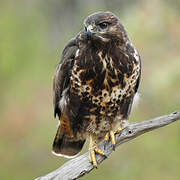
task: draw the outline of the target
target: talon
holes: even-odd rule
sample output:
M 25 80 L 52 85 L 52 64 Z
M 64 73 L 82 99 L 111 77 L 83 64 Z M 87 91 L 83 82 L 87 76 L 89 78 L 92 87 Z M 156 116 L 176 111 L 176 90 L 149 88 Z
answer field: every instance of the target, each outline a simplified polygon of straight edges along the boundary
M 90 152 L 89 156 L 89 160 L 93 165 L 94 168 L 97 168 L 97 163 L 95 155 L 95 151 L 91 149 Z
M 109 132 L 105 135 L 104 140 L 107 141 L 109 140 Z
M 98 147 L 95 141 L 94 141 L 92 136 L 90 134 L 90 138 L 89 151 L 90 151 L 89 156 L 89 162 L 91 162 L 92 163 L 94 168 L 98 168 L 97 167 L 96 154 L 95 156 L 96 153 L 102 156 L 103 156 L 107 157 L 102 150 L 98 149 Z
M 107 141 L 110 139 L 108 138 L 111 138 L 112 145 L 113 147 L 114 152 L 115 151 L 115 147 L 116 143 L 115 134 L 119 133 L 119 132 L 123 129 L 119 128 L 113 131 L 112 130 L 106 134 L 105 138 L 103 139 Z
M 97 148 L 95 148 L 94 151 L 98 154 L 102 156 L 105 156 L 104 152 L 101 150 Z
M 115 130 L 114 129 L 114 134 L 118 134 L 122 129 L 123 128 L 119 128 Z
M 113 131 L 111 129 L 110 133 L 111 141 L 112 141 L 112 145 L 115 145 L 116 144 L 115 135 Z
M 113 147 L 113 151 L 115 151 L 116 146 L 113 144 L 112 147 Z

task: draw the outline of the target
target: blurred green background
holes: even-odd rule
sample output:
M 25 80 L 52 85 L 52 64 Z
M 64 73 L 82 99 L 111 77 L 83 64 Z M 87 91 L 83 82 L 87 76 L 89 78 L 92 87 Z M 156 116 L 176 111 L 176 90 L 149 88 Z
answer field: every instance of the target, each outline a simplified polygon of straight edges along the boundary
M 63 158 L 57 157 L 51 154 L 51 147 L 57 128 L 57 120 L 53 118 L 52 95 L 52 77 L 64 46 L 66 42 L 78 33 L 82 27 L 83 20 L 90 14 L 99 11 L 111 11 L 120 17 L 122 23 L 124 24 L 133 43 L 137 48 L 141 55 L 143 68 L 140 88 L 141 98 L 138 106 L 132 113 L 130 117 L 130 122 L 140 121 L 168 113 L 180 109 L 180 0 L 167 1 L 159 0 L 124 0 L 120 1 L 116 0 L 33 0 L 18 0 L 14 1 L 0 0 L 0 93 L 1 91 L 0 103 L 0 180 L 20 180 L 31 179 L 46 174 L 62 165 L 67 160 Z M 93 171 L 81 179 L 94 179 L 113 180 L 117 179 L 140 180 L 157 180 L 161 179 L 166 180 L 180 180 L 180 121 L 168 126 L 146 134 L 128 143 L 121 146 L 105 161 L 99 166 L 98 170 Z M 83 148 L 83 152 L 87 151 L 87 146 Z

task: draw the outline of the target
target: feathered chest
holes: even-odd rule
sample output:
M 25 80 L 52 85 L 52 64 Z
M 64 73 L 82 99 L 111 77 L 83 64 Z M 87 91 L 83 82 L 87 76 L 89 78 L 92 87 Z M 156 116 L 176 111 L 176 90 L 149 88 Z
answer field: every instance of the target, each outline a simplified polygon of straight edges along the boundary
M 101 51 L 93 51 L 93 49 L 87 49 L 85 50 L 77 50 L 76 57 L 72 72 L 71 79 L 71 85 L 70 92 L 78 95 L 83 102 L 88 102 L 92 105 L 90 111 L 92 111 L 98 108 L 98 110 L 101 114 L 112 115 L 112 111 L 117 111 L 119 107 L 122 102 L 123 98 L 132 96 L 134 93 L 134 88 L 139 75 L 140 68 L 138 63 L 133 60 L 128 54 L 123 53 L 120 51 L 116 51 L 112 54 Z

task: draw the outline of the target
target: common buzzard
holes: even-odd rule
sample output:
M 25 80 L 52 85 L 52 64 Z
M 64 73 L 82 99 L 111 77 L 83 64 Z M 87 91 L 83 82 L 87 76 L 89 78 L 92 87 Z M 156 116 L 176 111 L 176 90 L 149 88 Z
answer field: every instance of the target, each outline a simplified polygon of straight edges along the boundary
M 130 113 L 133 100 L 139 85 L 141 70 L 141 66 L 140 57 L 137 51 L 130 41 L 126 32 L 118 17 L 110 12 L 97 12 L 87 17 L 84 22 L 84 29 L 79 32 L 76 37 L 69 41 L 63 50 L 61 59 L 56 69 L 53 82 L 53 90 L 54 116 L 58 115 L 60 122 L 53 145 L 53 152 L 55 155 L 67 157 L 73 157 L 79 153 L 88 136 L 90 140 L 89 149 L 90 150 L 89 159 L 92 163 L 94 167 L 97 167 L 97 162 L 95 156 L 95 152 L 101 155 L 105 155 L 98 147 L 98 143 L 104 139 L 106 140 L 111 139 L 113 146 L 116 143 L 114 134 L 118 132 L 127 125 L 127 120 Z

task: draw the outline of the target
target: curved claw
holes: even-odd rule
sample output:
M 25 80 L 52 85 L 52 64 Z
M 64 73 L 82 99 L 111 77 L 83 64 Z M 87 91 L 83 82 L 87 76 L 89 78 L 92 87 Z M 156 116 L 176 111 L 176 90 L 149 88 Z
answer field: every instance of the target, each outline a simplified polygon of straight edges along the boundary
M 119 128 L 113 131 L 112 130 L 108 132 L 105 136 L 104 140 L 106 141 L 110 140 L 108 139 L 111 138 L 113 149 L 114 151 L 115 149 L 116 142 L 115 135 L 116 134 L 118 133 L 123 129 Z

